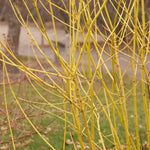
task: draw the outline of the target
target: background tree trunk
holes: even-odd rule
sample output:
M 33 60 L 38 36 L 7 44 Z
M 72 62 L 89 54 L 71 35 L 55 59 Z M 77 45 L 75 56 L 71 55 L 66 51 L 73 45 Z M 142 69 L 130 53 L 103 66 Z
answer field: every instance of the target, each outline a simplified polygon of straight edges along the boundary
M 7 2 L 8 14 L 8 28 L 7 41 L 10 48 L 13 52 L 16 57 L 18 57 L 18 49 L 19 41 L 21 26 L 15 15 L 9 2 Z M 21 2 L 22 4 L 21 0 L 12 0 L 13 4 L 15 4 L 21 11 Z M 8 70 L 10 71 L 17 72 L 17 69 L 14 67 L 8 66 Z
M 8 17 L 8 30 L 7 39 L 10 46 L 10 47 L 16 56 L 18 56 L 18 49 L 19 41 L 21 26 L 14 13 L 10 5 L 11 4 L 7 4 L 9 5 L 8 9 L 9 7 L 8 12 L 9 10 Z M 17 7 L 21 8 L 21 1 L 19 0 L 12 0 L 13 3 L 17 5 Z

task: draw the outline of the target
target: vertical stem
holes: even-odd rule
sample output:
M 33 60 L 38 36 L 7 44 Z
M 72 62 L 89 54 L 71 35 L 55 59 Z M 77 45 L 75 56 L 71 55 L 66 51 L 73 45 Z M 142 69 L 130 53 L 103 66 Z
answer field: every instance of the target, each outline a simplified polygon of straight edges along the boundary
M 135 123 L 136 135 L 137 149 L 140 150 L 140 142 L 139 133 L 138 126 L 137 111 L 137 106 L 136 91 L 136 77 L 135 62 L 135 53 L 136 49 L 137 33 L 137 28 L 138 12 L 139 4 L 139 0 L 138 0 L 134 7 L 134 14 L 135 18 L 134 19 L 135 23 L 134 32 L 135 32 L 134 34 L 133 49 L 133 61 L 132 65 L 133 75 L 133 93 L 134 105 L 134 109 Z
M 68 63 L 70 66 L 70 70 L 73 71 L 75 64 L 75 51 L 73 51 L 75 48 L 75 42 L 74 44 L 75 36 L 75 28 L 74 30 L 75 24 L 75 19 L 76 18 L 72 17 L 75 12 L 74 12 L 75 10 L 74 9 L 75 5 L 75 1 L 70 0 L 69 3 L 69 10 L 70 14 L 69 18 L 70 22 L 69 20 L 70 27 L 69 31 L 70 31 L 69 50 Z M 84 146 L 82 137 L 80 124 L 79 111 L 76 107 L 75 109 L 71 103 L 70 104 L 71 108 L 74 122 L 76 126 L 77 130 L 77 134 L 81 148 L 83 150 L 84 150 Z M 67 85 L 68 97 L 72 97 L 75 103 L 77 104 L 76 91 L 75 87 L 74 82 L 71 81 L 73 80 L 67 80 Z M 67 75 L 71 77 L 71 74 L 70 73 Z
M 80 106 L 81 110 L 80 108 L 82 114 L 84 125 L 86 132 L 88 140 L 91 150 L 94 150 L 95 145 L 94 147 L 93 144 L 94 146 L 93 142 L 95 141 L 92 141 L 89 128 L 86 116 L 86 112 L 84 111 L 83 104 L 81 96 L 78 85 L 76 78 L 74 76 L 74 82 L 76 89 L 77 94 L 79 101 Z
M 94 108 L 93 93 L 93 86 L 91 86 L 90 91 L 91 106 L 91 128 L 92 140 L 95 141 L 94 125 Z M 89 71 L 88 69 L 89 77 L 89 82 L 91 85 L 92 75 L 92 71 L 90 57 L 91 57 L 91 53 L 89 52 L 91 52 L 90 47 L 91 49 L 90 37 L 89 35 L 88 40 L 88 45 L 87 49 L 88 57 L 88 63 Z M 87 9 L 90 15 L 90 6 L 89 8 L 90 3 L 89 0 L 87 0 Z M 90 17 L 88 14 L 88 18 L 87 23 L 89 27 L 90 24 Z M 93 144 L 92 143 L 92 148 L 95 149 L 95 145 Z
M 142 41 L 142 47 L 140 55 L 141 53 L 141 61 L 142 67 L 141 71 L 142 87 L 143 99 L 145 114 L 147 127 L 148 139 L 148 143 L 150 146 L 150 123 L 148 111 L 147 101 L 146 94 L 145 79 L 145 72 L 144 67 L 145 69 L 144 64 L 145 66 L 144 62 L 145 52 L 145 47 L 144 49 L 145 45 L 145 34 L 146 36 L 145 29 L 145 13 L 144 4 L 144 0 L 141 0 L 142 8 L 142 24 L 143 28 Z
M 116 48 L 120 47 L 119 46 L 118 44 L 118 47 L 116 47 L 115 34 L 114 32 L 113 35 L 113 40 L 112 40 L 115 50 L 114 52 L 116 64 L 118 70 L 119 78 L 121 88 L 120 92 L 121 90 L 121 95 L 119 91 L 118 92 L 119 96 L 118 94 L 120 101 L 119 99 L 120 103 L 122 100 L 123 104 L 120 104 L 122 112 L 124 122 L 124 126 L 126 135 L 127 149 L 128 150 L 130 149 L 130 141 L 128 129 L 128 119 L 127 115 L 126 102 L 124 87 L 123 78 L 122 80 L 121 70 L 118 57 L 118 53 Z M 119 12 L 121 5 L 121 0 L 119 0 L 118 5 L 117 11 L 114 21 L 113 27 L 114 29 L 117 21 L 118 15 L 118 13 Z M 117 90 L 119 90 L 117 86 L 117 83 L 115 83 L 115 84 L 117 88 Z M 113 55 L 113 52 L 112 53 Z
M 65 98 L 64 100 L 64 108 L 65 112 L 64 115 L 65 119 L 64 132 L 64 137 L 63 150 L 65 150 L 66 140 L 66 135 L 67 121 L 67 117 L 66 112 L 67 111 L 66 108 Z
M 16 150 L 14 139 L 14 138 L 11 125 L 10 120 L 8 109 L 8 107 L 6 95 L 5 79 L 5 75 L 6 67 L 4 57 L 2 52 L 1 55 L 2 53 L 3 65 L 3 85 L 4 99 L 5 106 L 7 118 L 8 123 L 11 136 L 12 143 L 13 147 L 14 150 Z M 0 51 L 1 49 L 1 44 L 0 46 Z

